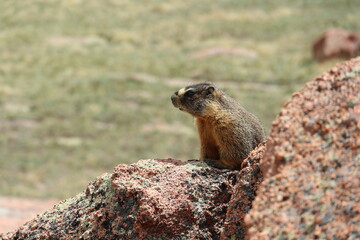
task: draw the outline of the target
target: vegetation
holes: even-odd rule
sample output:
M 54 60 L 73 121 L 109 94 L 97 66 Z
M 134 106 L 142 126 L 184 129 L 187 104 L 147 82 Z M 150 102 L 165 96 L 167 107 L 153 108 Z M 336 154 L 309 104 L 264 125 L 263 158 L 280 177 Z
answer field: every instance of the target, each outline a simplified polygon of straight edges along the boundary
M 154 0 L 143 1 L 87 0 L 42 0 L 26 1 L 15 0 L 1 2 L 0 18 L 0 195 L 65 198 L 85 188 L 87 183 L 101 173 L 111 171 L 114 166 L 120 163 L 130 163 L 140 159 L 169 157 L 186 160 L 196 158 L 198 153 L 197 138 L 191 117 L 173 108 L 170 101 L 170 95 L 183 86 L 200 81 L 211 81 L 223 88 L 262 120 L 268 129 L 283 103 L 293 92 L 303 87 L 304 83 L 329 68 L 334 62 L 318 64 L 311 59 L 310 47 L 313 39 L 329 27 L 337 27 L 353 30 L 360 30 L 358 18 L 359 1 L 345 0 L 288 1 L 284 0 L 226 0 L 212 1 L 198 0 L 176 1 Z M 193 58 L 195 52 L 215 48 L 240 48 L 252 52 L 252 56 L 224 55 Z

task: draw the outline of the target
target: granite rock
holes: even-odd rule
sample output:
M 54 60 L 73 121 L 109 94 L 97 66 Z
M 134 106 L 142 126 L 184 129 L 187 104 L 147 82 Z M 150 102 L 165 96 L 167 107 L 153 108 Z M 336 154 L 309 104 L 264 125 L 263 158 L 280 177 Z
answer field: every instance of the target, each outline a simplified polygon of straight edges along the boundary
M 360 57 L 337 65 L 308 84 L 301 91 L 294 93 L 291 99 L 286 102 L 273 124 L 264 155 L 260 162 L 265 179 L 262 184 L 253 203 L 253 207 L 245 219 L 247 224 L 251 226 L 246 238 L 253 239 L 360 239 Z
M 227 210 L 227 205 L 233 192 L 233 187 L 236 182 L 238 171 L 220 170 L 209 167 L 201 162 L 183 162 L 171 159 L 150 159 L 148 160 L 141 160 L 131 165 L 124 164 L 117 166 L 112 174 L 104 174 L 89 184 L 86 190 L 74 197 L 63 201 L 50 210 L 28 222 L 15 231 L 3 235 L 1 239 L 219 239 L 222 229 Z

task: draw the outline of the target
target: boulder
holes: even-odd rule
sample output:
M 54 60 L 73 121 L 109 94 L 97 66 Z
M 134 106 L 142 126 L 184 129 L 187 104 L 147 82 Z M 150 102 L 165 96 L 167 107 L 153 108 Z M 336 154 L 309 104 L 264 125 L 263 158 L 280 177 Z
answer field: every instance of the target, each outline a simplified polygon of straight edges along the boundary
M 246 219 L 246 224 L 251 226 L 246 238 L 253 239 L 360 239 L 360 57 L 338 65 L 306 85 L 304 89 L 294 94 L 290 100 L 286 102 L 273 124 L 264 155 L 260 162 L 265 178 L 253 203 L 253 207 Z
M 112 174 L 104 174 L 95 181 L 89 184 L 86 190 L 74 197 L 63 201 L 50 210 L 28 222 L 15 231 L 3 235 L 1 239 L 219 239 L 227 210 L 227 206 L 237 179 L 238 171 L 222 170 L 211 168 L 201 162 L 183 162 L 171 159 L 165 159 L 159 160 L 143 160 L 131 165 L 124 164 L 117 166 Z
M 338 58 L 349 59 L 360 55 L 360 33 L 350 32 L 345 30 L 339 29 L 329 29 L 318 37 L 315 40 L 312 47 L 312 52 L 314 59 L 321 62 L 330 59 L 334 58 Z
M 266 148 L 266 141 L 258 145 L 258 147 L 251 152 L 246 160 L 243 161 L 242 168 L 238 177 L 237 182 L 234 188 L 234 191 L 229 204 L 224 225 L 224 231 L 222 232 L 221 239 L 244 239 L 245 234 L 248 228 L 244 223 L 244 219 L 246 215 L 251 209 L 253 200 L 255 199 L 258 188 L 263 180 L 263 175 L 260 168 L 260 159 L 262 159 L 264 152 Z

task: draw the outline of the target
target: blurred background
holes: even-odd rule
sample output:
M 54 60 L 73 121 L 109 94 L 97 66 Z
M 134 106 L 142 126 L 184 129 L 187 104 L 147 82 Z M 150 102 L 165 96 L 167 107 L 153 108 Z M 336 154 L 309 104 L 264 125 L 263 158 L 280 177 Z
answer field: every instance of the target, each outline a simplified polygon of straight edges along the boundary
M 312 59 L 311 48 L 313 40 L 329 28 L 340 28 L 356 31 L 360 29 L 359 13 L 360 1 L 348 0 L 304 0 L 300 1 L 274 0 L 263 1 L 257 0 L 186 0 L 182 1 L 154 0 L 139 1 L 129 0 L 62 0 L 37 0 L 29 1 L 14 0 L 1 2 L 0 13 L 0 196 L 64 199 L 78 193 L 100 174 L 111 171 L 117 164 L 135 162 L 139 159 L 171 157 L 184 160 L 198 157 L 198 141 L 192 117 L 175 109 L 170 102 L 171 93 L 187 85 L 202 81 L 212 81 L 258 116 L 269 131 L 272 121 L 285 101 L 293 92 L 301 89 L 305 83 L 328 69 L 341 59 L 318 63 Z

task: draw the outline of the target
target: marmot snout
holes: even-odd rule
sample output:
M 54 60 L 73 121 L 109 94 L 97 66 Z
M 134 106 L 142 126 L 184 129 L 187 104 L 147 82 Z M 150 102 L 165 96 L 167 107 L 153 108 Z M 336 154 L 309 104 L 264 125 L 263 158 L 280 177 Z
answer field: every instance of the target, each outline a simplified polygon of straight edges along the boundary
M 255 147 L 261 142 L 265 140 L 265 132 L 259 120 L 252 114 L 248 112 L 237 102 L 211 83 L 201 83 L 185 87 L 174 93 L 171 97 L 172 102 L 175 107 L 190 114 L 195 117 L 195 121 L 199 135 L 201 148 L 200 153 L 200 159 L 216 167 L 221 168 L 240 169 L 242 162 Z
M 194 88 L 195 85 L 189 86 L 185 88 L 181 89 L 173 94 L 171 98 L 173 105 L 181 110 L 189 113 L 196 117 L 200 116 L 204 114 L 204 110 L 213 98 L 213 93 L 215 89 L 212 85 L 206 83 L 196 86 L 198 87 Z

